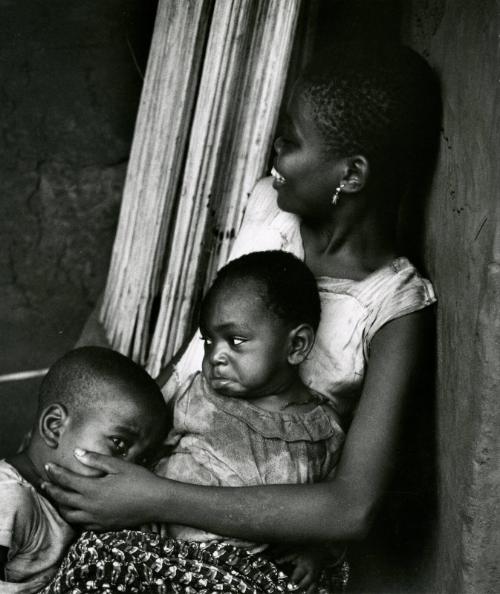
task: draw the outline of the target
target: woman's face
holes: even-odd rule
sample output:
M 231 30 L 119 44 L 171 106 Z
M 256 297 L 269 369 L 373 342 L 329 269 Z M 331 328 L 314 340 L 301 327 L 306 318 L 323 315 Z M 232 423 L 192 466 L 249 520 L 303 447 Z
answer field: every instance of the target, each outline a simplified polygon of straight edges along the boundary
M 273 187 L 278 191 L 278 204 L 281 209 L 298 215 L 306 219 L 321 219 L 331 213 L 331 199 L 341 178 L 341 164 L 340 160 L 326 154 L 323 138 L 312 117 L 309 105 L 301 98 L 300 89 L 294 92 L 289 103 L 282 133 L 275 141 L 276 156 L 273 173 Z

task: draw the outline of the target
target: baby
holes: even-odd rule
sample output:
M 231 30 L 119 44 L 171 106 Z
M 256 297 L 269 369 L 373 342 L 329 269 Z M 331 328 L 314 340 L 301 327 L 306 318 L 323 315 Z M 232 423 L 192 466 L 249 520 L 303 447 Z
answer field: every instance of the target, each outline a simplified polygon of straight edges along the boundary
M 144 370 L 127 358 L 111 350 L 97 347 L 83 347 L 69 352 L 51 367 L 40 388 L 38 410 L 30 441 L 25 451 L 7 460 L 0 461 L 0 581 L 0 592 L 37 592 L 51 579 L 75 534 L 71 526 L 64 521 L 50 501 L 37 490 L 41 481 L 46 480 L 45 465 L 50 462 L 62 465 L 78 473 L 90 475 L 97 473 L 79 463 L 73 454 L 76 447 L 121 457 L 133 462 L 140 462 L 160 443 L 167 421 L 167 412 L 159 387 Z
M 325 480 L 337 464 L 344 438 L 336 411 L 321 397 L 306 387 L 299 376 L 299 367 L 311 350 L 320 316 L 320 303 L 315 279 L 303 262 L 285 251 L 251 253 L 231 262 L 222 269 L 201 304 L 200 329 L 205 348 L 201 370 L 193 376 L 183 372 L 183 361 L 190 357 L 189 352 L 181 359 L 163 390 L 165 399 L 173 407 L 173 427 L 167 440 L 173 451 L 157 465 L 155 472 L 167 478 L 204 485 L 233 486 L 290 483 L 309 483 Z M 232 540 L 185 526 L 168 526 L 168 534 L 180 539 L 202 541 L 216 539 L 248 548 L 253 552 L 261 551 L 266 546 Z

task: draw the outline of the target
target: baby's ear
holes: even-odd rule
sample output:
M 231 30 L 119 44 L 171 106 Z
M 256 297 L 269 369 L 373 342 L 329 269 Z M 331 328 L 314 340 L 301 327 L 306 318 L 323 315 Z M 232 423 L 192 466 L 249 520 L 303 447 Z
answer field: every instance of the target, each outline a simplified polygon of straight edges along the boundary
M 60 437 L 65 427 L 68 420 L 68 414 L 66 408 L 61 404 L 55 403 L 46 407 L 40 415 L 38 427 L 39 433 L 44 442 L 50 447 L 54 449 L 58 447 Z
M 311 325 L 304 323 L 294 328 L 289 335 L 289 341 L 288 362 L 292 365 L 298 365 L 303 362 L 309 353 L 313 345 L 315 337 L 315 333 Z

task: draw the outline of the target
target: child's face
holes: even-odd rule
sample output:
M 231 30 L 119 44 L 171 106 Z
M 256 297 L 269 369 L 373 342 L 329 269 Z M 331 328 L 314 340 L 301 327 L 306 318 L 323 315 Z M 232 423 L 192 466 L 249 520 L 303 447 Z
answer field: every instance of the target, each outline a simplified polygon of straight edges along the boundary
M 74 457 L 74 449 L 78 448 L 125 459 L 132 462 L 141 463 L 146 455 L 161 439 L 164 426 L 164 419 L 137 402 L 137 398 L 127 398 L 123 388 L 107 382 L 102 387 L 109 392 L 98 407 L 90 407 L 76 415 L 70 414 L 64 429 L 61 433 L 58 446 L 54 453 L 56 457 L 53 461 L 81 474 L 96 474 L 82 464 Z
M 279 318 L 267 310 L 262 300 L 255 291 L 254 282 L 246 282 L 237 285 L 230 290 L 222 288 L 218 291 L 207 308 L 201 324 L 201 329 L 205 344 L 205 352 L 203 362 L 203 374 L 212 389 L 222 395 L 240 398 L 255 398 L 277 393 L 290 383 L 294 369 L 288 362 L 288 346 L 289 330 Z
M 278 174 L 274 176 L 273 186 L 278 191 L 278 204 L 281 209 L 298 215 L 305 219 L 322 217 L 331 211 L 331 198 L 341 178 L 340 161 L 326 154 L 323 138 L 312 117 L 309 106 L 301 97 L 299 88 L 293 94 L 289 104 L 282 134 L 275 141 L 276 157 L 274 167 Z

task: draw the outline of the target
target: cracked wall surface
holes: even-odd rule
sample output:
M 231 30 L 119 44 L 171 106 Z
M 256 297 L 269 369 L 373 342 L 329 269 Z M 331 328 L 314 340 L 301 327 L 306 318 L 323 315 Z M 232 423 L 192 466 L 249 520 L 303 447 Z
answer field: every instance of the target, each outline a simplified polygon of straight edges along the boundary
M 500 210 L 498 196 L 500 173 L 498 168 L 500 127 L 498 80 L 499 55 L 498 50 L 500 3 L 494 0 L 473 3 L 462 0 L 451 3 L 444 0 L 412 0 L 406 39 L 436 67 L 442 84 L 443 120 L 440 156 L 432 190 L 426 228 L 426 260 L 438 294 L 438 328 L 437 421 L 439 509 L 433 558 L 433 571 L 428 576 L 428 591 L 449 594 L 491 594 L 499 590 L 500 578 L 500 438 L 500 410 L 497 403 L 500 390 Z
M 156 3 L 143 0 L 107 0 L 103 2 L 84 0 L 61 0 L 22 2 L 0 0 L 0 283 L 0 374 L 44 368 L 73 345 L 86 318 L 104 284 L 114 235 L 131 140 Z M 13 451 L 23 430 L 31 423 L 38 380 L 0 384 L 0 457 Z

